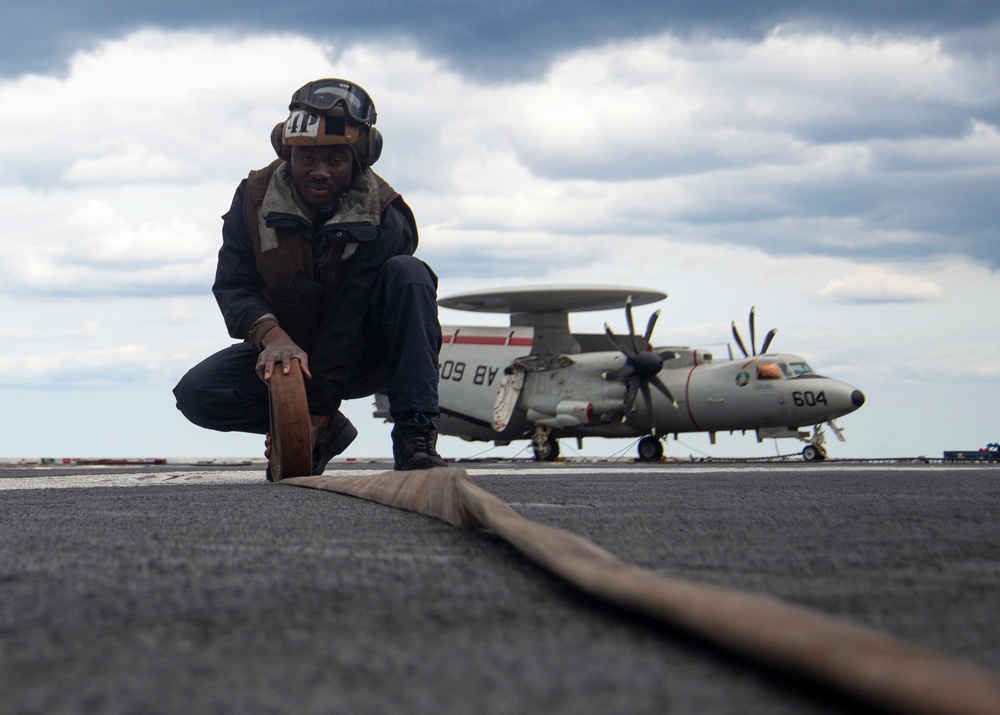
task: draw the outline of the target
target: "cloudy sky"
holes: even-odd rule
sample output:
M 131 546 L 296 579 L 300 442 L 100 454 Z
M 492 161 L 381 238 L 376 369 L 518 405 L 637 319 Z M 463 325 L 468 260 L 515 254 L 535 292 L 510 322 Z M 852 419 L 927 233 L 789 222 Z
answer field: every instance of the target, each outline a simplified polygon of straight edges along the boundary
M 732 318 L 742 327 L 756 304 L 759 330 L 778 327 L 774 349 L 803 355 L 817 370 L 863 389 L 869 402 L 839 422 L 848 441 L 831 445 L 833 457 L 930 456 L 1000 440 L 1000 123 L 1000 6 L 995 2 L 647 2 L 429 1 L 226 3 L 37 0 L 8 10 L 0 32 L 0 252 L 0 457 L 259 457 L 261 438 L 199 430 L 177 414 L 169 390 L 189 366 L 230 342 L 210 292 L 221 221 L 240 178 L 272 160 L 267 133 L 285 115 L 289 94 L 308 80 L 332 75 L 354 79 L 374 96 L 387 146 L 376 169 L 407 197 L 421 225 L 421 255 L 441 275 L 441 295 L 504 285 L 575 284 L 627 285 L 666 291 L 655 342 L 707 347 L 724 356 Z M 792 442 L 757 444 L 752 436 L 687 435 L 667 444 L 667 455 L 748 455 L 798 450 Z M 346 409 L 363 434 L 346 456 L 388 456 L 388 429 L 371 417 L 371 401 L 359 399 Z M 439 446 L 445 456 L 516 454 L 522 445 L 499 451 L 445 437 Z M 624 331 L 622 314 L 574 315 L 575 329 L 599 331 L 604 321 Z M 445 324 L 503 324 L 504 318 L 442 310 Z M 634 454 L 629 442 L 590 440 L 586 454 Z

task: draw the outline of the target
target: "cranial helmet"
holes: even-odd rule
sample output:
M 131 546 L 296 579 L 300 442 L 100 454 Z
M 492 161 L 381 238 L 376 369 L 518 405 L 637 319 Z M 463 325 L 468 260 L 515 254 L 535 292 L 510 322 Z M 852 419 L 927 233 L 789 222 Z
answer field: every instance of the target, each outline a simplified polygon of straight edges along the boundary
M 381 134 L 374 127 L 377 115 L 371 98 L 361 87 L 343 79 L 321 79 L 306 84 L 292 95 L 289 117 L 272 130 L 271 143 L 280 157 L 289 159 L 291 146 L 344 145 L 349 147 L 362 171 L 374 164 L 380 156 L 383 142 Z

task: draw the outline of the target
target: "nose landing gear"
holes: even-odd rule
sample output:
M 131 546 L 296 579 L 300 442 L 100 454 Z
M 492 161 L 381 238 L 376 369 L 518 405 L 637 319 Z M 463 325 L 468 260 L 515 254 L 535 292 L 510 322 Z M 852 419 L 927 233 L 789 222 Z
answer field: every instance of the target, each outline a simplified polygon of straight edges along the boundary
M 825 440 L 825 434 L 822 429 L 822 425 L 814 425 L 813 435 L 810 439 L 806 440 L 807 444 L 802 451 L 802 456 L 805 461 L 821 461 L 826 459 L 827 455 L 827 451 L 824 446 Z

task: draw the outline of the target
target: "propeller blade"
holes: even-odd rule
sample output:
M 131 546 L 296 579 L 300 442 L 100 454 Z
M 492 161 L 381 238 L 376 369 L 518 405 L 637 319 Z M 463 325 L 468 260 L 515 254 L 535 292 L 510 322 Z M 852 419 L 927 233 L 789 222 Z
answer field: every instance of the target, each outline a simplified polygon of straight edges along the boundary
M 732 323 L 732 333 L 735 340 L 738 346 L 746 358 L 750 356 L 743 343 L 738 331 L 736 327 L 735 320 Z
M 658 389 L 671 401 L 673 408 L 678 409 L 678 404 L 671 392 L 661 380 L 658 377 L 654 377 L 649 381 Z
M 771 329 L 766 335 L 761 350 L 761 354 L 766 353 L 777 332 L 777 329 Z
M 610 327 L 606 322 L 605 325 L 605 334 L 615 349 L 619 351 L 628 358 L 632 357 L 621 347 L 621 346 L 616 339 L 615 336 Z
M 650 433 L 655 435 L 655 412 L 653 406 L 652 399 L 648 383 L 648 381 L 641 381 L 640 387 L 647 410 L 647 414 L 650 424 Z
M 602 377 L 606 380 L 613 380 L 632 377 L 635 373 L 634 367 L 631 364 L 628 363 L 612 371 L 602 373 Z
M 629 380 L 626 385 L 626 394 L 623 406 L 623 421 L 626 419 L 633 409 L 638 387 L 638 380 Z
M 749 318 L 750 341 L 754 356 L 758 353 L 756 351 L 755 328 L 755 306 L 750 309 Z
M 649 318 L 644 336 L 644 340 L 646 344 L 646 348 L 649 349 L 651 344 L 650 341 L 653 330 L 661 311 L 657 310 Z
M 662 361 L 668 361 L 666 360 L 676 359 L 680 357 L 679 353 L 672 351 L 663 351 L 658 353 L 658 354 Z
M 635 331 L 632 310 L 632 298 L 630 294 L 626 300 L 626 317 L 629 330 L 629 336 L 634 353 L 638 353 L 639 349 L 635 339 Z
M 728 352 L 729 360 L 732 361 L 734 360 L 734 356 L 731 344 L 727 343 Z

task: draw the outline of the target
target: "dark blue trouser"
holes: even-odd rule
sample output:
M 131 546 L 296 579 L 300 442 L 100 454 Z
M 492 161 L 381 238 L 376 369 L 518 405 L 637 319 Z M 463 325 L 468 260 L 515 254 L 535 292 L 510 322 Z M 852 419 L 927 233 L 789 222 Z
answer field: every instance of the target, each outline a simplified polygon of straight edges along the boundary
M 437 316 L 435 276 L 423 262 L 413 256 L 396 256 L 385 263 L 380 269 L 369 307 L 371 341 L 357 372 L 348 382 L 346 393 L 335 397 L 339 400 L 365 397 L 383 389 L 387 392 L 392 413 L 420 412 L 438 414 L 438 355 L 441 343 L 441 331 Z M 254 371 L 259 352 L 250 342 L 242 342 L 217 352 L 189 370 L 173 390 L 179 410 L 195 425 L 221 431 L 238 431 L 263 434 L 269 430 L 268 388 Z M 310 367 L 321 364 L 323 355 L 309 354 Z

